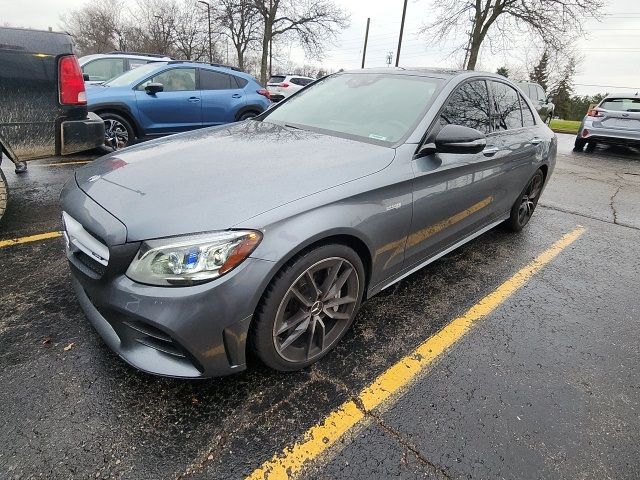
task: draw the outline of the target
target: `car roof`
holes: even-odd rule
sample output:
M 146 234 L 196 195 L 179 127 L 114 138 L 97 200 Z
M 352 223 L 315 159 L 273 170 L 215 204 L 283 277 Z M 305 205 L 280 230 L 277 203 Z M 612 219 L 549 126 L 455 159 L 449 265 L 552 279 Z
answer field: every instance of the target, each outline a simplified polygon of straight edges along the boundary
M 432 77 L 444 79 L 480 77 L 489 77 L 501 80 L 506 80 L 513 83 L 513 81 L 503 76 L 494 73 L 479 71 L 443 68 L 421 67 L 376 67 L 363 69 L 349 70 L 337 73 L 366 73 L 383 74 L 406 75 Z
M 168 66 L 199 68 L 203 68 L 209 70 L 216 71 L 237 76 L 248 81 L 258 82 L 253 76 L 234 67 L 224 65 L 207 63 L 194 61 L 174 60 L 162 60 L 156 59 L 151 65 L 155 66 L 158 69 Z M 153 75 L 154 71 L 144 73 Z M 137 82 L 138 80 L 133 81 Z
M 275 73 L 270 76 L 272 77 L 292 77 L 310 79 L 316 80 L 312 77 L 304 75 L 293 74 Z
M 633 93 L 619 93 L 609 94 L 603 99 L 610 99 L 629 98 L 640 99 L 640 92 L 637 92 Z
M 89 61 L 99 58 L 125 58 L 140 59 L 154 61 L 168 61 L 172 59 L 169 57 L 165 57 L 157 55 L 151 55 L 134 53 L 120 52 L 110 52 L 112 53 L 98 54 L 91 54 L 83 56 L 79 58 L 79 62 L 83 64 Z

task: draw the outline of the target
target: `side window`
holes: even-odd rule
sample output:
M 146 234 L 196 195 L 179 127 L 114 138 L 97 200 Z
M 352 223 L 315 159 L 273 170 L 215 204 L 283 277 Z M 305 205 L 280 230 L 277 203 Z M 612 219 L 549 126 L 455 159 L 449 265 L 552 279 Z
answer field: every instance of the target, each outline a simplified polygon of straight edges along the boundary
M 134 69 L 151 62 L 147 61 L 148 60 L 134 59 L 130 58 L 129 61 L 129 67 L 131 70 Z
M 530 99 L 534 102 L 538 101 L 537 100 L 537 93 L 534 85 L 530 84 L 528 84 L 526 92 L 527 92 L 529 99 Z
M 535 125 L 535 118 L 532 112 L 525 99 L 521 97 L 520 99 L 522 107 L 523 126 L 528 127 Z
M 229 75 L 210 70 L 200 69 L 200 90 L 226 90 L 234 88 L 238 88 L 237 87 L 234 81 L 232 85 L 232 77 Z
M 495 131 L 501 131 L 520 128 L 523 126 L 521 109 L 520 107 L 519 96 L 515 89 L 504 83 L 492 81 L 493 99 L 494 112 L 493 119 L 493 126 Z
M 542 103 L 545 103 L 546 101 L 546 95 L 544 91 L 541 87 L 536 85 L 535 88 L 536 88 L 537 96 L 538 100 Z
M 164 92 L 187 91 L 195 91 L 195 68 L 177 68 L 165 71 L 147 80 L 138 86 L 137 90 L 144 90 L 145 86 L 150 83 L 161 83 L 164 87 Z
M 82 67 L 82 72 L 89 75 L 90 81 L 107 81 L 119 75 L 124 72 L 124 59 L 118 58 L 104 58 L 92 61 Z
M 440 115 L 440 125 L 452 124 L 464 126 L 476 129 L 486 134 L 490 132 L 489 107 L 489 97 L 487 87 L 485 81 L 473 81 L 461 85 L 452 95 Z
M 233 78 L 237 84 L 238 88 L 244 88 L 248 84 L 248 80 L 235 76 L 233 76 Z

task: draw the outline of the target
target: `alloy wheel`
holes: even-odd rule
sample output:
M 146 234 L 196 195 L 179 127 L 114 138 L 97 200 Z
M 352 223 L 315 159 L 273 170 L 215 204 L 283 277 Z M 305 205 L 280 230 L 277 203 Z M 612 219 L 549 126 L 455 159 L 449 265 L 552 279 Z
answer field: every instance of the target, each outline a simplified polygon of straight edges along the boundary
M 332 257 L 315 263 L 299 276 L 288 289 L 279 306 L 273 328 L 273 340 L 277 353 L 284 359 L 291 362 L 306 362 L 317 357 L 332 346 L 349 326 L 357 305 L 360 282 L 358 272 L 350 262 L 344 258 Z
M 521 199 L 521 203 L 518 212 L 518 222 L 523 226 L 527 224 L 531 217 L 535 209 L 543 186 L 543 174 L 539 170 L 525 189 Z
M 113 119 L 104 119 L 105 127 L 105 143 L 116 150 L 126 147 L 129 143 L 129 135 L 126 127 L 120 121 Z

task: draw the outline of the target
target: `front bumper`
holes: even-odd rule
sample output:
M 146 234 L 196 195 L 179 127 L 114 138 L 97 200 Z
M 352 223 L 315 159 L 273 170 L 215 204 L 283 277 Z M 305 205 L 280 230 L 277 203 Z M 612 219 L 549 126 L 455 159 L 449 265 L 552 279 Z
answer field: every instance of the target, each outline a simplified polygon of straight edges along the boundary
M 104 122 L 96 113 L 89 112 L 87 118 L 81 120 L 63 121 L 61 124 L 61 143 L 60 154 L 65 155 L 92 149 L 104 145 L 105 136 Z
M 122 275 L 109 279 L 92 279 L 79 267 L 68 251 L 73 286 L 85 315 L 109 347 L 128 363 L 145 372 L 164 376 L 190 378 L 204 378 L 229 374 L 246 369 L 245 351 L 247 335 L 253 313 L 262 293 L 262 279 L 266 279 L 274 263 L 250 258 L 229 274 L 206 284 L 188 287 L 156 287 L 139 284 Z

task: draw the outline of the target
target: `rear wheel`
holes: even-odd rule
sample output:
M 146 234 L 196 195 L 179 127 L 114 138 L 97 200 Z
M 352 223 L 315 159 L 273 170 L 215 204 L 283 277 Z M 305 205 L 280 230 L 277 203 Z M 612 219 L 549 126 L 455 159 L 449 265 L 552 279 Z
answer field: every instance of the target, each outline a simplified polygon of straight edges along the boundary
M 574 145 L 574 150 L 577 151 L 581 151 L 583 150 L 585 145 L 586 145 L 586 140 L 583 139 L 579 137 L 577 138 L 576 139 Z
M 512 207 L 510 217 L 507 221 L 508 227 L 513 231 L 520 231 L 529 221 L 537 205 L 544 183 L 544 175 L 541 169 L 536 172 L 525 188 Z
M 587 142 L 586 151 L 589 152 L 593 152 L 595 149 L 597 145 L 597 142 L 593 141 L 589 141 Z
M 320 247 L 296 259 L 277 274 L 263 297 L 251 330 L 251 341 L 254 351 L 267 366 L 280 371 L 292 371 L 301 369 L 317 361 L 332 349 L 344 335 L 351 325 L 360 305 L 364 290 L 364 268 L 360 257 L 349 247 L 335 244 Z
M 239 118 L 239 121 L 241 121 L 256 117 L 260 113 L 253 111 L 249 111 L 251 112 L 246 112 L 242 114 Z
M 105 124 L 105 145 L 111 147 L 116 150 L 130 146 L 135 139 L 135 133 L 130 123 L 123 117 L 115 113 L 107 112 L 99 114 Z
M 1 220 L 6 210 L 8 198 L 8 188 L 6 178 L 0 169 L 0 220 Z

